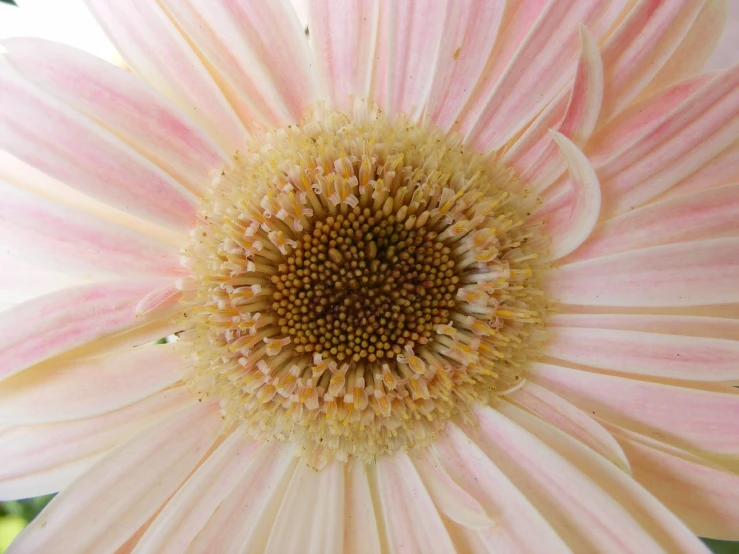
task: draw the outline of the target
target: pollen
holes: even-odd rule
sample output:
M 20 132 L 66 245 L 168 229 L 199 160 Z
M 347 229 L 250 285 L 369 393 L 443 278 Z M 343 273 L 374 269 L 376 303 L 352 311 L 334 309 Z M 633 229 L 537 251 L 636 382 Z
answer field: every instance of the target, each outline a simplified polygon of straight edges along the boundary
M 186 381 L 200 398 L 218 398 L 224 418 L 232 425 L 241 425 L 257 440 L 292 440 L 314 467 L 353 456 L 364 460 L 429 444 L 451 418 L 473 419 L 471 405 L 494 403 L 500 395 L 522 383 L 528 365 L 537 358 L 544 333 L 546 301 L 540 286 L 546 240 L 540 225 L 527 219 L 534 203 L 514 174 L 491 155 L 484 157 L 468 151 L 437 129 L 382 115 L 375 107 L 357 100 L 352 115 L 318 109 L 299 124 L 252 139 L 213 182 L 205 196 L 183 262 L 191 273 L 184 295 L 180 342 L 192 368 Z

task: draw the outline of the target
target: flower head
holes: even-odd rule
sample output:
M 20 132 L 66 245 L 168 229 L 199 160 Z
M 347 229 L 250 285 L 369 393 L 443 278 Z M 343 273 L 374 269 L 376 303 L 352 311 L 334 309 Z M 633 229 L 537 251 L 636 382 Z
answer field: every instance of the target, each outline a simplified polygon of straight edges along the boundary
M 0 313 L 0 498 L 62 491 L 11 547 L 11 552 L 565 552 L 704 552 L 695 534 L 738 539 L 737 417 L 739 266 L 737 159 L 739 67 L 698 74 L 719 36 L 726 6 L 719 1 L 455 2 L 311 2 L 308 40 L 288 3 L 243 0 L 87 2 L 134 75 L 59 45 L 24 39 L 6 40 L 0 62 L 1 231 L 9 300 L 30 299 Z

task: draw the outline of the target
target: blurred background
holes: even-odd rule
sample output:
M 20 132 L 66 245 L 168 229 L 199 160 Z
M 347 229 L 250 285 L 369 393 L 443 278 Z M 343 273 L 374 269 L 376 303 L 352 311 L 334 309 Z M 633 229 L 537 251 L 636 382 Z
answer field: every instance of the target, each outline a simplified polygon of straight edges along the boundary
M 23 36 L 39 37 L 70 45 L 117 64 L 123 63 L 115 49 L 85 7 L 83 0 L 0 0 L 0 39 Z M 54 495 L 15 501 L 0 502 L 0 554 L 4 551 L 18 532 L 44 508 Z M 707 69 L 716 69 L 726 67 L 739 59 L 739 0 L 727 0 L 729 7 L 729 20 L 715 53 L 707 64 Z M 717 554 L 739 554 L 739 543 L 705 540 L 709 547 Z M 301 20 L 306 25 L 307 15 L 305 5 L 306 0 L 291 0 L 295 6 Z

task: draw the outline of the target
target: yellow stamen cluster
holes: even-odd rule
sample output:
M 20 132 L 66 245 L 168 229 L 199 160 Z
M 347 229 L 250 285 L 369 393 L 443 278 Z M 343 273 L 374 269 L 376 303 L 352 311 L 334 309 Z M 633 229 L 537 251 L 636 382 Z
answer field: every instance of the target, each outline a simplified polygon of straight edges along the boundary
M 469 417 L 471 403 L 492 403 L 497 395 L 520 383 L 528 363 L 537 356 L 546 302 L 539 286 L 541 267 L 538 254 L 546 247 L 539 226 L 526 222 L 534 199 L 526 197 L 511 171 L 492 160 L 464 150 L 435 129 L 410 124 L 402 118 L 391 120 L 359 100 L 352 115 L 319 111 L 299 125 L 268 134 L 239 153 L 207 193 L 184 262 L 193 275 L 182 282 L 186 295 L 181 343 L 194 365 L 188 382 L 199 396 L 219 398 L 224 417 L 233 424 L 243 424 L 256 440 L 291 439 L 302 446 L 304 455 L 317 467 L 332 457 L 356 456 L 364 459 L 429 443 L 450 417 Z

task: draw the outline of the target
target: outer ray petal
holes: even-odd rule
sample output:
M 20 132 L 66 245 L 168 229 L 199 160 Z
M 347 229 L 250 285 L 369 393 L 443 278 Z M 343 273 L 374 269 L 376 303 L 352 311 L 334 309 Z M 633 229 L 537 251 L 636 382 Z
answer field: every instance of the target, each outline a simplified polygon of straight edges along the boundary
M 0 273 L 0 305 L 6 305 L 10 306 L 57 290 L 82 284 L 85 281 L 70 275 L 53 271 L 17 258 L 4 252 L 0 252 L 0 265 L 3 269 Z
M 111 334 L 147 323 L 146 318 L 136 318 L 135 303 L 148 292 L 162 284 L 162 280 L 143 280 L 139 281 L 117 281 L 81 286 L 49 294 L 12 308 L 0 314 L 0 357 L 3 361 L 0 379 L 4 379 L 26 368 L 69 350 Z
M 737 140 L 701 167 L 666 192 L 661 198 L 670 198 L 692 192 L 727 184 L 735 183 L 739 174 L 739 140 Z
M 523 386 L 505 397 L 514 401 L 533 413 L 582 442 L 628 473 L 630 469 L 629 462 L 622 449 L 609 432 L 587 414 L 562 398 L 533 382 L 528 382 Z
M 483 71 L 494 45 L 506 6 L 505 0 L 465 0 L 454 2 L 446 2 L 446 14 L 441 42 L 426 110 L 426 114 L 437 126 L 448 131 L 455 124 L 455 119 L 470 96 Z
M 369 482 L 368 467 L 364 464 L 355 460 L 350 460 L 346 465 L 344 507 L 345 505 L 344 546 L 344 552 L 356 554 L 381 554 L 380 537 L 377 525 L 375 509 Z
M 347 0 L 338 4 L 316 0 L 309 3 L 309 24 L 311 45 L 316 59 L 316 68 L 325 95 L 333 105 L 342 110 L 350 110 L 352 106 L 351 97 L 367 97 L 370 92 L 377 35 L 380 1 Z
M 0 95 L 4 99 L 0 106 L 0 148 L 21 159 L 30 165 L 96 198 L 133 214 L 175 229 L 188 229 L 194 220 L 197 205 L 196 198 L 178 182 L 113 134 L 16 75 L 5 63 L 0 63 Z
M 690 388 L 661 383 L 644 381 L 544 364 L 535 364 L 530 375 L 531 379 L 570 401 L 583 410 L 607 421 L 688 450 L 726 455 L 736 455 L 739 451 L 739 432 L 734 424 L 739 414 L 739 396 L 732 387 Z M 719 419 L 715 414 L 723 414 Z
M 406 454 L 396 454 L 379 458 L 376 463 L 376 482 L 386 536 L 389 550 L 398 553 L 414 553 L 419 552 L 445 554 L 456 550 L 435 506 L 418 473 Z
M 282 554 L 288 552 L 299 552 L 307 554 L 341 554 L 343 545 L 344 527 L 344 463 L 335 462 L 318 471 L 309 467 L 305 461 L 300 461 L 294 473 L 274 522 L 264 554 Z
M 127 406 L 174 384 L 180 379 L 185 363 L 173 345 L 146 345 L 141 347 L 80 359 L 53 359 L 42 363 L 0 382 L 0 421 L 11 422 L 15 424 L 32 424 L 63 421 L 95 416 Z
M 137 544 L 134 551 L 139 553 L 154 552 L 161 554 L 179 554 L 185 551 L 188 546 L 222 502 L 231 492 L 234 486 L 249 469 L 256 453 L 262 445 L 247 439 L 239 429 L 229 435 L 182 486 L 156 517 Z
M 665 445 L 619 428 L 613 433 L 622 445 L 632 463 L 634 477 L 689 526 L 696 535 L 724 540 L 739 541 L 739 476 L 704 459 L 679 449 Z
M 633 518 L 637 520 L 643 530 L 651 534 L 665 552 L 682 552 L 707 553 L 707 549 L 695 535 L 672 513 L 628 476 L 561 431 L 537 418 L 511 405 L 505 403 L 499 408 L 503 414 L 537 437 L 575 466 L 580 472 L 594 481 L 613 499 L 621 504 Z
M 317 100 L 316 79 L 312 68 L 313 60 L 303 31 L 289 0 L 216 0 L 205 3 L 189 0 L 162 0 L 161 4 L 165 6 L 179 28 L 198 49 L 198 53 L 245 123 L 260 122 L 272 126 L 298 122 L 305 114 L 305 109 Z
M 80 471 L 88 466 L 87 462 L 93 457 L 116 447 L 144 429 L 148 428 L 191 401 L 192 397 L 184 386 L 154 395 L 130 406 L 95 417 L 67 422 L 16 428 L 16 434 L 2 442 L 2 461 L 0 473 L 0 496 L 5 499 L 13 498 L 7 494 L 17 493 L 22 481 L 25 486 L 38 487 L 38 478 L 49 488 L 43 494 L 57 492 L 79 474 L 56 475 L 57 480 L 50 479 L 50 472 L 81 462 Z
M 110 2 L 106 0 L 86 0 L 87 5 L 134 73 L 170 99 L 203 127 L 229 155 L 242 146 L 246 133 L 243 125 L 201 61 L 167 15 L 159 3 L 148 0 L 133 0 L 129 2 Z
M 222 422 L 216 409 L 211 405 L 201 405 L 196 402 L 178 411 L 163 421 L 111 452 L 82 477 L 57 496 L 47 507 L 18 537 L 9 549 L 9 553 L 49 552 L 111 551 L 122 545 L 167 499 L 194 468 L 216 439 Z
M 76 110 L 88 116 L 130 144 L 196 194 L 212 180 L 212 173 L 221 168 L 231 152 L 224 153 L 199 125 L 144 83 L 121 69 L 76 49 L 43 40 L 27 39 L 13 39 L 3 42 L 6 52 L 5 57 L 22 76 Z
M 553 270 L 547 277 L 546 286 L 551 297 L 563 303 L 596 306 L 669 307 L 719 304 L 739 302 L 739 291 L 735 285 L 739 280 L 739 239 L 734 237 L 702 240 L 641 249 L 573 263 Z
M 0 181 L 0 240 L 7 252 L 50 269 L 58 270 L 84 278 L 119 278 L 158 275 L 174 275 L 180 271 L 177 250 L 173 247 L 146 235 L 104 219 L 61 205 Z

